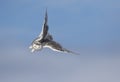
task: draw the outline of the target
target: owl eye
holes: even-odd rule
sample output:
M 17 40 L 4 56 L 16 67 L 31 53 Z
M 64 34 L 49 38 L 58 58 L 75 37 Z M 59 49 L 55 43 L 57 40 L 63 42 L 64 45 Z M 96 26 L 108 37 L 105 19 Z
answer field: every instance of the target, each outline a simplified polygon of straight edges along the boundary
M 39 45 L 42 43 L 36 41 L 34 44 Z

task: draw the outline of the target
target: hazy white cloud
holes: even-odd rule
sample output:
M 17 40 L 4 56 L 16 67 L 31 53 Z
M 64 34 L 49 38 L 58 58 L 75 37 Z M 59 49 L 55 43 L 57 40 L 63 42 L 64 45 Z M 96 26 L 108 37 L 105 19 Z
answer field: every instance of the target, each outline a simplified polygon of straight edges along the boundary
M 120 80 L 119 75 L 120 77 L 120 64 L 119 66 L 120 60 L 120 56 L 115 57 L 111 56 L 111 57 L 107 55 L 108 56 L 104 56 L 100 54 L 98 55 L 100 56 L 95 56 L 98 54 L 94 54 L 94 55 L 90 53 L 88 54 L 84 54 L 77 56 L 76 55 L 62 54 L 48 51 L 50 52 L 48 53 L 47 51 L 43 52 L 36 53 L 30 54 L 28 50 L 22 47 L 20 48 L 19 46 L 19 48 L 8 50 L 10 51 L 6 52 L 2 55 L 0 55 L 0 77 L 1 75 L 0 80 L 2 82 L 25 82 L 33 82 L 33 81 L 37 82 L 42 81 L 47 82 L 49 81 L 56 82 L 89 82 L 102 82 L 111 82 L 116 81 L 114 82 L 119 82 Z

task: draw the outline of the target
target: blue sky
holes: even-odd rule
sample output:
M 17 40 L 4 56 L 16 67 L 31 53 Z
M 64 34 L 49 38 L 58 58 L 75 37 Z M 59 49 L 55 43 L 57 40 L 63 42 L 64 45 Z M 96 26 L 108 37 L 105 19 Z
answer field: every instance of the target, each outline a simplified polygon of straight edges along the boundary
M 60 1 L 54 0 L 0 0 L 0 38 L 1 36 L 0 43 L 0 50 L 1 48 L 0 55 L 0 82 L 31 82 L 35 81 L 38 82 L 42 81 L 46 82 L 50 81 L 51 82 L 109 82 L 119 82 L 120 72 L 120 14 L 120 9 L 119 0 L 58 0 Z M 81 54 L 80 56 L 66 54 L 54 52 L 49 49 L 44 49 L 43 51 L 34 53 L 30 53 L 30 51 L 28 48 L 34 38 L 36 38 L 41 30 L 41 26 L 42 26 L 46 7 L 48 10 L 48 17 L 49 31 L 53 36 L 55 41 L 57 41 L 63 45 L 63 47 L 70 49 Z

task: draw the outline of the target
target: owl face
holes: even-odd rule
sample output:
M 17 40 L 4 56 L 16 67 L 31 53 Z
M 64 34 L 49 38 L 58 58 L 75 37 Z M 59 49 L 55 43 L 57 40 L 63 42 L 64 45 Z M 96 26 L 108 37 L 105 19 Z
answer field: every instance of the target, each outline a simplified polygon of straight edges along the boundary
M 41 50 L 43 48 L 42 44 L 38 41 L 34 41 L 30 47 L 28 48 L 32 49 L 31 52 L 34 52 L 36 50 Z

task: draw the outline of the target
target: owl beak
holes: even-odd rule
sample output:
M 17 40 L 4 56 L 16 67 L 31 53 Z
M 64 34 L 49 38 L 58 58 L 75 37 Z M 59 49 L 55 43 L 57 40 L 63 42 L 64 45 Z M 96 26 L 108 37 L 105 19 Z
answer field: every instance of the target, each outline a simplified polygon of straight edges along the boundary
M 36 49 L 32 49 L 31 52 L 34 52 L 35 50 Z
M 34 50 L 32 46 L 30 46 L 29 49 L 33 49 L 30 51 L 33 52 L 35 51 L 35 48 Z

